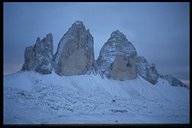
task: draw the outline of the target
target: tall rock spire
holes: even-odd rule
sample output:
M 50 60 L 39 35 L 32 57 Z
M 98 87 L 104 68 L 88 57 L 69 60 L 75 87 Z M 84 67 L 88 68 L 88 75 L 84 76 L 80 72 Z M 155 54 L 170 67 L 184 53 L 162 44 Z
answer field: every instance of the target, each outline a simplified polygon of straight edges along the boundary
M 30 46 L 30 47 L 25 48 L 24 63 L 21 70 L 25 71 L 28 70 L 33 70 L 38 72 L 42 74 L 50 74 L 52 71 L 53 65 L 52 67 L 53 61 L 53 37 L 51 33 L 50 33 L 46 35 L 46 37 L 41 40 L 40 39 L 39 37 L 38 37 L 34 46 L 35 47 Z
M 118 30 L 117 30 L 113 32 L 112 32 L 110 37 L 104 45 L 100 51 L 100 54 L 97 60 L 97 66 L 100 73 L 105 75 L 106 77 L 111 78 L 117 80 L 123 80 L 134 79 L 137 77 L 136 66 L 136 61 L 137 53 L 135 47 L 131 44 L 133 43 L 129 42 L 125 35 Z
M 58 46 L 57 51 L 55 55 L 55 61 L 54 68 L 55 72 L 59 75 L 64 75 L 68 76 L 73 75 L 78 75 L 85 74 L 92 70 L 93 62 L 94 64 L 94 59 L 93 38 L 88 29 L 87 31 L 82 21 L 76 21 L 76 22 L 72 24 L 71 28 L 66 32 L 60 41 Z

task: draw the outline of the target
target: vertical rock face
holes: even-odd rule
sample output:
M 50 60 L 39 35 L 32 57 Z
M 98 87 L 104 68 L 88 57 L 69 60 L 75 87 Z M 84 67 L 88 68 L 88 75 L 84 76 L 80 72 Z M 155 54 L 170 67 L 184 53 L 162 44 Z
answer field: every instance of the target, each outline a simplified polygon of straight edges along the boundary
M 100 54 L 96 62 L 97 63 L 97 67 L 100 73 L 100 74 L 104 75 L 108 78 L 111 78 L 117 80 L 122 80 L 135 79 L 137 76 L 136 65 L 136 61 L 137 53 L 135 47 L 127 40 L 125 35 L 119 31 L 118 30 L 113 32 L 112 32 L 111 36 L 101 49 Z
M 53 65 L 52 67 L 53 61 L 53 37 L 51 33 L 50 33 L 46 35 L 46 37 L 41 40 L 40 39 L 39 37 L 37 38 L 36 43 L 33 48 L 32 46 L 26 48 L 25 51 L 24 59 L 24 63 L 21 70 L 25 71 L 26 70 L 33 70 L 38 72 L 42 74 L 50 74 L 52 71 Z
M 57 51 L 55 55 L 55 59 L 54 68 L 55 72 L 59 75 L 64 75 L 68 76 L 73 75 L 78 75 L 85 74 L 91 70 L 92 70 L 94 62 L 94 55 L 93 42 L 93 38 L 88 29 L 87 31 L 82 21 L 76 21 L 72 26 L 64 35 L 60 41 L 58 46 Z
M 37 57 L 36 59 L 36 54 L 34 49 L 31 45 L 30 47 L 26 47 L 25 50 L 24 59 L 24 63 L 22 67 L 23 72 L 25 70 L 35 70 L 36 61 Z
M 156 84 L 158 81 L 159 75 L 154 64 L 150 65 L 149 65 L 147 61 L 143 56 L 139 56 L 139 58 L 138 56 L 136 61 L 137 65 L 137 70 L 138 74 L 146 80 L 153 84 Z

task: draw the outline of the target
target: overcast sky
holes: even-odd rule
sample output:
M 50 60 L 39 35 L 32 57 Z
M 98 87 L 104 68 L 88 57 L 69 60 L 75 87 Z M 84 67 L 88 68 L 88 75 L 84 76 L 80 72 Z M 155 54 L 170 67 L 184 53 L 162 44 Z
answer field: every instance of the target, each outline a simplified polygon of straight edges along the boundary
M 170 74 L 184 81 L 189 81 L 189 3 L 167 3 L 169 2 L 161 3 L 156 2 L 154 3 L 146 3 L 148 2 L 140 3 L 128 3 L 130 2 L 122 3 L 96 3 L 92 2 L 88 3 L 83 2 L 79 3 L 74 2 L 72 3 L 38 3 L 24 3 L 18 2 L 16 3 L 4 3 L 3 28 L 4 32 L 3 39 L 4 47 L 4 74 L 14 73 L 20 70 L 24 61 L 24 51 L 25 47 L 34 45 L 37 37 L 43 38 L 48 33 L 53 33 L 54 53 L 56 52 L 57 46 L 60 40 L 64 34 L 76 20 L 81 20 L 94 37 L 94 42 L 95 58 L 98 57 L 100 49 L 110 36 L 113 31 L 119 30 L 125 34 L 127 38 L 136 48 L 138 55 L 142 55 L 147 59 L 149 63 L 155 63 L 159 72 L 163 74 Z

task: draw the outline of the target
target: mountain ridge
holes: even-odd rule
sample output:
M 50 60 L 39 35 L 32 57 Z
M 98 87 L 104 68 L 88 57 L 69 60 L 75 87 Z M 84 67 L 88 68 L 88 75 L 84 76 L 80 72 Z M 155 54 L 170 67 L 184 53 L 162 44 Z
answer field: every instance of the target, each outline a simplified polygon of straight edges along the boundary
M 57 52 L 53 56 L 53 37 L 51 33 L 46 35 L 44 39 L 37 38 L 35 45 L 26 48 L 24 57 L 25 61 L 23 65 L 22 70 L 16 73 L 3 76 L 3 105 L 4 109 L 3 114 L 3 124 L 140 124 L 144 123 L 149 124 L 153 123 L 158 124 L 179 124 L 188 124 L 190 121 L 189 114 L 190 110 L 189 95 L 190 88 L 171 75 L 163 75 L 157 71 L 155 64 L 149 64 L 146 59 L 138 54 L 134 46 L 123 33 L 118 30 L 111 33 L 110 37 L 103 46 L 100 52 L 100 56 L 95 61 L 93 47 L 94 41 L 91 34 L 81 21 L 76 21 L 63 36 L 57 48 Z
M 127 38 L 123 33 L 118 30 L 112 32 L 109 39 L 105 43 L 101 49 L 99 55 L 97 59 L 94 58 L 94 41 L 93 37 L 89 31 L 85 26 L 82 21 L 76 20 L 64 35 L 61 39 L 58 45 L 55 55 L 53 55 L 53 47 L 49 46 L 52 51 L 46 52 L 47 42 L 51 41 L 51 45 L 53 45 L 52 34 L 47 34 L 46 38 L 45 38 L 40 41 L 40 38 L 38 38 L 34 47 L 35 48 L 29 47 L 25 49 L 25 54 L 24 58 L 25 62 L 21 70 L 24 71 L 34 70 L 42 74 L 51 74 L 52 70 L 61 76 L 66 75 L 64 76 L 79 75 L 89 74 L 92 72 L 95 74 L 99 73 L 102 77 L 106 77 L 109 79 L 121 80 L 125 80 L 136 79 L 138 75 L 142 77 L 146 80 L 154 85 L 156 84 L 160 76 L 169 82 L 173 86 L 180 86 L 188 88 L 188 86 L 183 83 L 175 77 L 161 74 L 157 70 L 155 64 L 150 65 L 144 57 L 139 56 L 134 46 Z M 38 54 L 39 52 L 41 56 L 39 58 Z

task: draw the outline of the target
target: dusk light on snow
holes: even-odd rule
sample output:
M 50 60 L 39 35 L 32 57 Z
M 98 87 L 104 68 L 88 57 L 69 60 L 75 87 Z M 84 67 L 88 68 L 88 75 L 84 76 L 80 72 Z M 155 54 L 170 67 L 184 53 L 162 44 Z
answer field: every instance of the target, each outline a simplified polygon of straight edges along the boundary
M 189 3 L 185 2 L 166 2 L 152 3 L 148 2 L 142 3 L 127 2 L 123 3 L 113 2 L 109 3 L 85 2 L 80 3 L 76 2 L 51 3 L 47 2 L 43 3 L 18 2 L 3 2 L 3 30 L 4 58 L 3 62 L 4 66 L 3 87 L 3 124 L 36 124 L 41 125 L 54 124 L 76 124 L 80 125 L 89 124 L 167 124 L 190 124 L 189 114 L 190 110 L 189 93 L 190 89 L 189 76 Z

